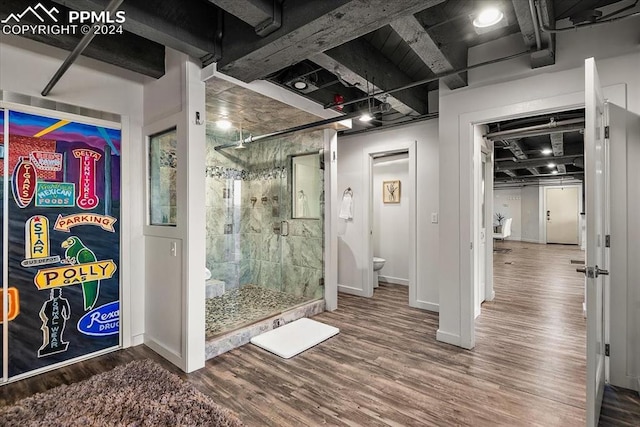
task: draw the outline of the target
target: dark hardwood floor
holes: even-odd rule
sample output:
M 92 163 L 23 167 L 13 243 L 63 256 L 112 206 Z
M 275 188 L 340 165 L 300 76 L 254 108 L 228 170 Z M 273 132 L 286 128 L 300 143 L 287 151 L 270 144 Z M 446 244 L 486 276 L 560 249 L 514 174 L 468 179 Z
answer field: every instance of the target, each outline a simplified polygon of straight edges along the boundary
M 208 361 L 205 369 L 186 375 L 143 346 L 112 353 L 0 388 L 0 406 L 58 385 L 76 382 L 134 359 L 151 357 L 196 386 L 220 404 L 234 410 L 248 426 L 310 426 L 331 425 L 348 426 L 505 425 L 576 426 L 585 424 L 585 320 L 582 316 L 582 280 L 569 261 L 583 258 L 583 253 L 571 247 L 504 242 L 497 244 L 513 251 L 495 255 L 495 301 L 484 303 L 476 326 L 477 347 L 470 351 L 435 341 L 439 315 L 408 307 L 407 287 L 381 284 L 371 299 L 340 294 L 338 311 L 319 314 L 315 319 L 339 327 L 341 334 L 291 359 L 285 361 L 250 344 Z M 640 399 L 636 393 L 607 387 L 600 425 L 640 426 Z

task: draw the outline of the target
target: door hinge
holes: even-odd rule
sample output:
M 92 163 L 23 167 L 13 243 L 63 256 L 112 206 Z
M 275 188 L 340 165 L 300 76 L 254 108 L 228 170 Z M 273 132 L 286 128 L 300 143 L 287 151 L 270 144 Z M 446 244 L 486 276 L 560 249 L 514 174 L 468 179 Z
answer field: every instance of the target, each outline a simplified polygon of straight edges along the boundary
M 609 137 L 610 139 L 610 128 L 609 126 L 605 126 L 604 131 L 604 138 L 608 139 Z
M 610 235 L 606 235 L 605 238 L 605 246 L 606 248 L 610 248 L 611 246 L 610 247 L 611 243 L 610 240 L 611 236 Z
M 610 344 L 605 344 L 605 356 L 610 356 Z

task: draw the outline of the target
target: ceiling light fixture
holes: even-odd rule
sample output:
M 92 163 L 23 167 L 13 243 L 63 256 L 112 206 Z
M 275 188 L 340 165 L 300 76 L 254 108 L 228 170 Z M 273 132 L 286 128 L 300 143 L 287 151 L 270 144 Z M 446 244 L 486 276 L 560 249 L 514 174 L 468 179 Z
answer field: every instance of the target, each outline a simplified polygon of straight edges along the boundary
M 298 90 L 302 90 L 307 89 L 308 85 L 304 80 L 298 80 L 293 83 L 294 88 Z
M 503 12 L 498 9 L 494 7 L 490 7 L 483 10 L 477 15 L 473 21 L 473 25 L 479 28 L 483 28 L 492 26 L 496 24 L 502 20 L 504 16 Z
M 547 166 L 550 168 L 552 168 L 556 166 L 556 164 L 554 163 L 549 163 Z
M 232 124 L 229 120 L 225 119 L 221 119 L 217 121 L 216 120 L 216 125 L 219 129 L 226 130 L 230 129 L 232 125 Z
M 549 155 L 553 153 L 553 150 L 549 148 L 545 148 L 541 150 L 541 153 L 544 155 Z
M 365 112 L 360 116 L 359 120 L 363 122 L 368 122 L 372 120 L 373 120 L 373 116 L 367 112 Z

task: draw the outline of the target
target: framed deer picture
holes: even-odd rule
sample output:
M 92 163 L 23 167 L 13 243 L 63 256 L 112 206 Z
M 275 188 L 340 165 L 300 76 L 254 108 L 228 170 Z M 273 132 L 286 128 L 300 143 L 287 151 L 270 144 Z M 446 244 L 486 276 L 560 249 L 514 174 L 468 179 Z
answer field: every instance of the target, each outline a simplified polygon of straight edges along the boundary
M 393 180 L 391 181 L 383 181 L 383 203 L 400 203 L 401 189 L 401 184 L 400 180 Z

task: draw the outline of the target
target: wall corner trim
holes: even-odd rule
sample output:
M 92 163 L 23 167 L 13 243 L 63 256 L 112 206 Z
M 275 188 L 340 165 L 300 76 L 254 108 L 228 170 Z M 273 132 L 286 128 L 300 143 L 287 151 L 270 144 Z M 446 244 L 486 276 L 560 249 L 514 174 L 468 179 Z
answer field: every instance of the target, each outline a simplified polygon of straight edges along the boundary
M 425 301 L 417 300 L 414 305 L 411 306 L 413 307 L 433 312 L 439 313 L 439 305 L 440 304 L 431 302 Z
M 349 294 L 359 296 L 366 297 L 366 293 L 365 290 L 353 287 L 338 284 L 338 292 L 342 292 L 346 294 Z
M 436 338 L 439 341 L 443 342 L 457 346 L 461 346 L 461 340 L 460 335 L 454 334 L 437 329 Z

